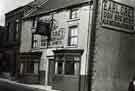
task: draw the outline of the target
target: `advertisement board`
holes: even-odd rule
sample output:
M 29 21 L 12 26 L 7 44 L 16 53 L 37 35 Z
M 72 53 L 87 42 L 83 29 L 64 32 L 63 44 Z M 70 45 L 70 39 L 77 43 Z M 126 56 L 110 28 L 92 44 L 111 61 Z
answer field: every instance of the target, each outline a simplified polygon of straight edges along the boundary
M 123 4 L 117 2 L 112 0 L 102 0 L 102 9 L 101 16 L 102 26 L 110 28 L 121 29 L 119 30 L 133 31 L 134 29 L 134 8 L 130 6 Z

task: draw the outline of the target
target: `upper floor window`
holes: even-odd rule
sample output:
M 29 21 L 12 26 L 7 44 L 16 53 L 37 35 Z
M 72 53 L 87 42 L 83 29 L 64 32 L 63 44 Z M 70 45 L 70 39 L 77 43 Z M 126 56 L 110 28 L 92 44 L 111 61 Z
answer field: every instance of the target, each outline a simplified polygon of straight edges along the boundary
M 48 43 L 47 39 L 47 36 L 44 35 L 32 34 L 32 48 L 36 48 L 47 47 L 47 41 Z
M 15 25 L 15 29 L 16 27 L 15 32 L 15 36 L 14 36 L 16 41 L 17 40 L 19 39 L 19 20 L 17 18 Z
M 34 18 L 32 22 L 32 28 L 36 28 L 36 26 L 37 22 L 35 18 Z
M 6 38 L 7 42 L 9 39 L 9 35 L 10 27 L 10 23 L 8 22 L 6 26 L 7 29 L 5 30 L 7 31 Z
M 47 36 L 43 36 L 42 34 L 41 39 L 41 47 L 44 47 L 48 45 L 48 43 L 47 45 L 48 41 L 47 38 L 48 40 Z
M 68 45 L 71 46 L 77 46 L 78 44 L 78 27 L 76 26 L 72 27 L 70 27 L 69 30 L 69 38 Z
M 34 34 L 32 34 L 32 48 L 38 48 L 40 46 L 39 43 L 38 35 Z
M 72 9 L 70 12 L 70 19 L 79 18 L 79 9 Z

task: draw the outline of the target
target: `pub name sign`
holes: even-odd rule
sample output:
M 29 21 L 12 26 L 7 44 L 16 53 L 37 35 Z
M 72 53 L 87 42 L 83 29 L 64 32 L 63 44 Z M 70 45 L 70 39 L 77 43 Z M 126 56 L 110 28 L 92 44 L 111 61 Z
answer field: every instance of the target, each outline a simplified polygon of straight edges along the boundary
M 127 30 L 133 30 L 134 28 L 134 8 L 127 5 L 122 4 L 111 0 L 103 0 L 102 5 L 102 10 L 101 15 L 102 25 L 106 27 L 118 29 Z

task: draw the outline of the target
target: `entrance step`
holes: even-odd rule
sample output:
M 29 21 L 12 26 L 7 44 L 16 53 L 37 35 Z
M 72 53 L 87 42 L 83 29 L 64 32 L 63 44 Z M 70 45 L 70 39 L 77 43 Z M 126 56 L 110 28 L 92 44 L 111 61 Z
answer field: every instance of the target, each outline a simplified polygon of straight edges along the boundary
M 48 91 L 52 90 L 52 86 L 48 86 L 40 85 L 28 85 L 31 87 L 43 90 Z
M 62 91 L 60 90 L 55 90 L 51 89 L 53 90 L 47 90 L 50 91 Z

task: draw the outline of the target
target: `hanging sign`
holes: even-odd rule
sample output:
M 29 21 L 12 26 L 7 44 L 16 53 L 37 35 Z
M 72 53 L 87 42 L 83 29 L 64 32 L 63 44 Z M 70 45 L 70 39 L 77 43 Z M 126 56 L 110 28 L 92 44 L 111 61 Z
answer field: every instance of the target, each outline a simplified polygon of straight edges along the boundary
M 130 31 L 134 29 L 134 8 L 127 5 L 122 4 L 111 0 L 103 0 L 102 4 L 102 8 L 101 17 L 102 25 L 106 27 L 113 28 L 117 29 L 130 30 Z

